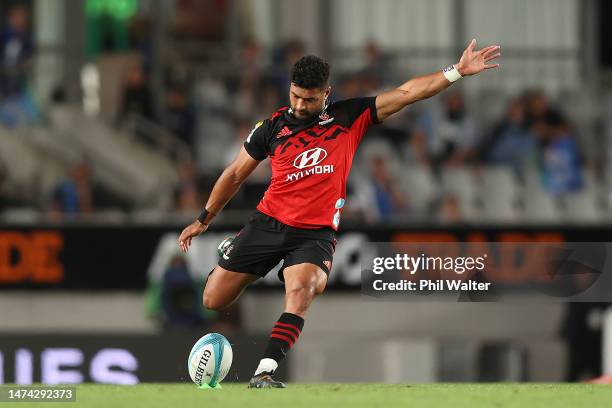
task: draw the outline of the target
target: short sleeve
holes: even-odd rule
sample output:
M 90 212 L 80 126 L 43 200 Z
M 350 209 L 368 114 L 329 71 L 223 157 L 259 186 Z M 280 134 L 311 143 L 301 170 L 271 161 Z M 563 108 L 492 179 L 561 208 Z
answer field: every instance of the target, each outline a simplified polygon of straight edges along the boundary
M 340 122 L 342 125 L 347 127 L 350 131 L 349 133 L 350 147 L 355 150 L 370 126 L 379 123 L 377 115 L 376 104 L 376 97 L 360 97 L 340 101 L 334 104 L 335 114 L 341 117 Z
M 249 134 L 244 143 L 244 147 L 248 154 L 256 160 L 261 161 L 267 158 L 269 154 L 268 140 L 269 136 L 269 127 L 268 122 L 266 119 L 265 121 L 261 121 L 256 124 Z
M 342 108 L 346 110 L 351 124 L 361 118 L 366 128 L 371 125 L 380 123 L 377 116 L 376 103 L 376 96 L 371 97 L 363 97 L 348 99 L 341 102 Z

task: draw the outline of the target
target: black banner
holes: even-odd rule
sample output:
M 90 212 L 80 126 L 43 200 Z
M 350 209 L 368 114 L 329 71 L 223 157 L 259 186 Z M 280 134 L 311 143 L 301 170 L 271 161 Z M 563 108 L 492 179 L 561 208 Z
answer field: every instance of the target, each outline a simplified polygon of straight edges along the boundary
M 180 228 L 158 227 L 67 226 L 60 228 L 0 228 L 0 289 L 16 288 L 31 289 L 140 290 L 160 281 L 172 258 L 181 255 L 176 244 Z M 361 246 L 366 242 L 612 242 L 612 231 L 608 228 L 574 228 L 570 229 L 533 227 L 527 228 L 462 228 L 444 229 L 440 228 L 414 229 L 380 227 L 376 228 L 357 229 L 348 227 L 338 233 L 338 242 L 328 289 L 359 289 L 361 276 Z M 185 258 L 191 274 L 196 281 L 201 281 L 217 263 L 217 245 L 226 237 L 235 233 L 239 227 L 224 228 L 216 226 L 212 230 L 194 240 L 192 248 Z M 280 284 L 275 273 L 270 273 L 266 279 L 253 286 L 263 288 Z
M 177 332 L 156 335 L 80 334 L 46 334 L 0 335 L 0 383 L 17 383 L 21 384 L 42 383 L 46 384 L 91 382 L 121 384 L 135 384 L 141 382 L 191 382 L 187 368 L 187 361 L 191 348 L 204 333 Z M 232 345 L 233 353 L 233 364 L 224 382 L 248 381 L 256 368 L 267 341 L 267 336 L 254 336 L 240 332 L 224 333 Z M 279 379 L 287 379 L 289 361 L 280 365 L 276 373 Z

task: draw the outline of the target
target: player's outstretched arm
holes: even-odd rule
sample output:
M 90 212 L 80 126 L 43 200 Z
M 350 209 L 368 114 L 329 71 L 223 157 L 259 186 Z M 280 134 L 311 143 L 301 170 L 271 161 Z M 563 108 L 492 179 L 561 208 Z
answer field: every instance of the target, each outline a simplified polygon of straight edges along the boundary
M 205 211 L 206 215 L 202 221 L 198 220 L 187 226 L 182 232 L 178 241 L 179 246 L 182 251 L 186 252 L 191 244 L 192 238 L 207 230 L 209 224 L 215 216 L 220 212 L 236 193 L 246 178 L 250 175 L 260 162 L 252 158 L 242 146 L 240 151 L 234 160 L 223 172 L 215 184 L 210 195 L 205 207 Z
M 500 64 L 486 64 L 501 55 L 499 45 L 492 45 L 477 51 L 474 50 L 477 40 L 473 39 L 463 53 L 459 62 L 442 71 L 423 76 L 413 78 L 393 90 L 378 95 L 376 99 L 376 104 L 378 119 L 382 121 L 411 103 L 428 98 L 440 92 L 448 87 L 456 80 L 462 77 L 477 74 L 487 69 L 497 68 Z

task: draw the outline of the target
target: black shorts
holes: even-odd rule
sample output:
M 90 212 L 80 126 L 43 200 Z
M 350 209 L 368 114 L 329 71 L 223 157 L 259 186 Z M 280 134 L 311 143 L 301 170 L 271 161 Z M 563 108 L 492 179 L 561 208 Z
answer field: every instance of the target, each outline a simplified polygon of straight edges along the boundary
M 246 225 L 236 236 L 219 261 L 219 266 L 230 271 L 236 272 L 247 273 L 263 277 L 283 259 L 284 263 L 278 273 L 279 280 L 284 281 L 284 268 L 301 263 L 310 263 L 318 265 L 328 276 L 330 272 L 336 243 L 334 230 L 330 228 L 314 229 L 302 229 L 289 226 L 269 216 L 257 211 Z

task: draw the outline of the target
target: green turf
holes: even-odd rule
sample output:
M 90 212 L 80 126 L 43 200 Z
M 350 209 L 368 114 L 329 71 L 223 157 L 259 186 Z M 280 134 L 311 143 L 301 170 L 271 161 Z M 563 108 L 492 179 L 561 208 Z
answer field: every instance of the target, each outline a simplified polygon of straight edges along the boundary
M 264 407 L 268 408 L 297 407 L 317 408 L 322 407 L 394 407 L 399 406 L 433 408 L 470 408 L 485 407 L 500 408 L 517 407 L 526 408 L 551 407 L 555 408 L 568 407 L 612 407 L 612 386 L 576 384 L 427 384 L 423 385 L 359 384 L 290 384 L 288 389 L 258 390 L 247 389 L 245 384 L 224 383 L 221 390 L 203 390 L 189 384 L 142 384 L 134 386 L 83 385 L 77 386 L 77 403 L 72 403 L 0 404 L 0 408 L 11 406 L 20 407 L 90 407 L 94 408 L 129 407 L 163 407 L 176 408 L 199 407 L 229 408 L 234 407 L 247 408 Z

